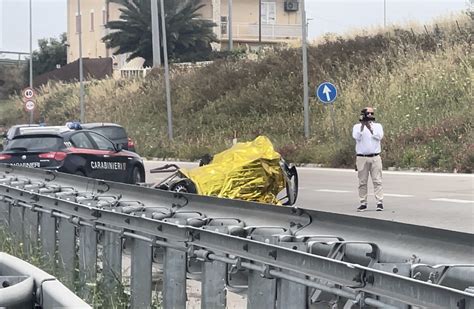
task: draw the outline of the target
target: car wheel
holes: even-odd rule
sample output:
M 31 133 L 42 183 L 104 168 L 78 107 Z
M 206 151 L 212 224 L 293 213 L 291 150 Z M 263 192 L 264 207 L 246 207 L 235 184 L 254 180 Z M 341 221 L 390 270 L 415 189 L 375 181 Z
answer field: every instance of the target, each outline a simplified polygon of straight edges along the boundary
M 139 167 L 135 166 L 134 168 L 133 166 L 131 177 L 131 183 L 133 184 L 137 184 L 143 181 L 142 178 L 142 176 Z
M 188 179 L 184 180 L 183 180 L 176 183 L 170 187 L 170 191 L 178 192 L 183 193 L 192 193 L 196 194 L 197 192 L 195 184 L 190 180 Z

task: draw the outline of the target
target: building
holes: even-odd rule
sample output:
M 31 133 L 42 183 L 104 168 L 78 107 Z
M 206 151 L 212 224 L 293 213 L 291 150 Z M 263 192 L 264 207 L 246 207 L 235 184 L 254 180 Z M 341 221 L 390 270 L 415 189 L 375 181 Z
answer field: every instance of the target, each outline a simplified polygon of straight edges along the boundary
M 232 0 L 232 35 L 234 45 L 245 45 L 250 47 L 264 45 L 282 43 L 301 39 L 301 13 L 299 0 Z M 108 20 L 116 20 L 120 18 L 119 4 L 111 3 L 107 0 L 81 0 L 82 30 L 82 49 L 83 57 L 94 58 L 100 58 L 113 57 L 114 68 L 122 68 L 125 64 L 126 55 L 115 57 L 112 50 L 108 49 L 101 40 L 107 33 L 105 26 Z M 229 39 L 228 18 L 228 0 L 202 0 L 204 7 L 200 9 L 202 18 L 214 21 L 216 25 L 214 31 L 218 39 L 220 48 L 226 48 Z M 77 0 L 67 0 L 68 22 L 67 32 L 68 42 L 68 63 L 77 60 L 79 56 L 79 29 L 81 22 L 77 11 Z M 261 3 L 260 10 L 261 14 L 259 19 L 259 3 Z
M 86 58 L 107 58 L 112 56 L 112 51 L 106 47 L 101 40 L 107 33 L 105 26 L 108 20 L 118 20 L 120 15 L 119 4 L 111 3 L 107 0 L 80 0 L 82 23 L 81 28 L 81 19 L 78 13 L 77 0 L 67 0 L 67 38 L 68 42 L 67 61 L 69 63 L 79 59 L 79 30 L 82 29 L 82 56 Z
M 234 45 L 240 45 L 244 44 L 250 46 L 271 45 L 273 44 L 286 43 L 290 41 L 300 40 L 302 36 L 301 21 L 301 13 L 299 0 L 232 0 L 232 36 Z M 215 31 L 222 48 L 226 47 L 229 39 L 228 16 L 228 0 L 214 0 L 210 6 L 212 10 L 211 16 L 207 15 L 211 19 L 219 26 Z M 259 2 L 261 3 L 260 18 L 259 17 Z M 207 12 L 203 12 L 203 18 L 206 18 Z

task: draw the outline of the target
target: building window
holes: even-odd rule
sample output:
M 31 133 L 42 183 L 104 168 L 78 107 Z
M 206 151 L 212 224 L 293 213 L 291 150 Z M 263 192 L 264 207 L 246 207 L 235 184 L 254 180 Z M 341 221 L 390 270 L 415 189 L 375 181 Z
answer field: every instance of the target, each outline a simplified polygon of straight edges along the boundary
M 262 1 L 261 6 L 261 16 L 262 24 L 275 24 L 276 20 L 276 3 L 274 2 L 268 2 Z
M 104 25 L 106 25 L 108 20 L 107 19 L 107 11 L 105 7 L 103 7 L 102 10 L 102 25 L 106 26 Z
M 90 31 L 94 31 L 94 12 L 95 11 L 91 10 L 90 15 Z
M 80 33 L 81 31 L 81 17 L 80 15 L 76 13 L 76 33 Z
M 221 16 L 221 34 L 225 35 L 227 34 L 227 30 L 228 24 L 227 16 Z

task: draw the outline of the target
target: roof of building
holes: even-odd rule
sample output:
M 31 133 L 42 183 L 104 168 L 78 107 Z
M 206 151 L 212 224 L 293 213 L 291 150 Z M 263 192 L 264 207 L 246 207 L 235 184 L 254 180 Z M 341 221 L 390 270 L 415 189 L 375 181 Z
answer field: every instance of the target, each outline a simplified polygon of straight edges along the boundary
M 79 60 L 69 63 L 62 67 L 35 77 L 34 82 L 34 86 L 38 87 L 46 83 L 51 80 L 61 81 L 68 82 L 75 80 L 79 80 Z M 113 66 L 111 58 L 83 58 L 83 75 L 85 79 L 102 79 L 112 75 L 113 71 Z

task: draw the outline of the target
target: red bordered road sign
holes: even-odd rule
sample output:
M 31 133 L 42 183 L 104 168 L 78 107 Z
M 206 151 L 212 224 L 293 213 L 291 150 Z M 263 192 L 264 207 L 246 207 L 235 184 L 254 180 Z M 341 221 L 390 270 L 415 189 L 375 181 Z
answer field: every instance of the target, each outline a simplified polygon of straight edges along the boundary
M 24 89 L 23 90 L 22 92 L 24 99 L 29 100 L 35 97 L 35 93 L 33 89 L 29 87 L 28 87 Z
M 31 100 L 29 100 L 25 102 L 25 109 L 28 111 L 30 111 L 34 110 L 35 106 L 35 102 Z

